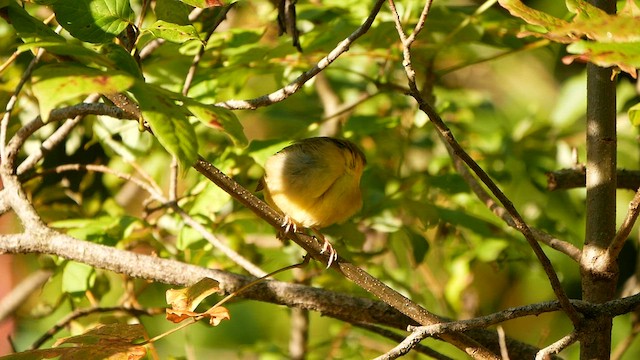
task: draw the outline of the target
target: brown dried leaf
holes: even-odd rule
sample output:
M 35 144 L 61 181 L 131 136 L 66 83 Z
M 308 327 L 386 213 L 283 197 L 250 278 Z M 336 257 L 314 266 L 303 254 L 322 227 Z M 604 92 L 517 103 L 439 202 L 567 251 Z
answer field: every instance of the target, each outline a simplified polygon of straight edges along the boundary
M 171 289 L 166 292 L 166 301 L 174 311 L 186 311 L 191 312 L 195 310 L 202 300 L 214 293 L 219 291 L 219 282 L 209 278 L 204 278 L 196 283 L 188 287 L 180 289 Z

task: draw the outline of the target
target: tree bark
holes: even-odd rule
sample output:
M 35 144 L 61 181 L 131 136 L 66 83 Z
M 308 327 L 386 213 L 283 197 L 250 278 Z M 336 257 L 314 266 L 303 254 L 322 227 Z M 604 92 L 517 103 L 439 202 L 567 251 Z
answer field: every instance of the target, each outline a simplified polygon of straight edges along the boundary
M 587 189 L 586 212 L 586 236 L 581 260 L 582 290 L 583 300 L 595 303 L 601 303 L 612 299 L 615 293 L 618 271 L 617 260 L 609 257 L 607 249 L 615 235 L 616 227 L 615 221 L 616 191 L 617 184 L 616 171 L 616 90 L 611 68 L 602 68 L 592 64 L 587 64 L 587 164 L 586 183 Z M 582 326 L 580 359 L 610 359 L 612 319 L 609 315 L 586 319 Z M 615 13 L 617 2 L 610 0 L 589 0 L 593 4 L 609 13 Z

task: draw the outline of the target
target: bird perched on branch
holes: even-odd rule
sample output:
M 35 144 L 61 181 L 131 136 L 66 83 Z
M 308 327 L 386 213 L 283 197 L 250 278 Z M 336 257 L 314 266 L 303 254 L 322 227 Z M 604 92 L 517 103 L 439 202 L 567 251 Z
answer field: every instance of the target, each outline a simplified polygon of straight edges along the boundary
M 323 243 L 323 253 L 328 251 L 329 259 L 327 267 L 337 258 L 337 254 L 330 243 L 319 233 L 318 229 L 343 222 L 356 213 L 363 206 L 360 188 L 360 180 L 366 161 L 364 153 L 354 144 L 346 140 L 327 137 L 315 137 L 298 141 L 278 152 L 268 159 L 265 165 L 265 174 L 258 185 L 258 190 L 263 190 L 266 202 L 283 214 L 286 218 L 282 226 L 285 232 L 296 231 L 298 227 L 310 228 Z

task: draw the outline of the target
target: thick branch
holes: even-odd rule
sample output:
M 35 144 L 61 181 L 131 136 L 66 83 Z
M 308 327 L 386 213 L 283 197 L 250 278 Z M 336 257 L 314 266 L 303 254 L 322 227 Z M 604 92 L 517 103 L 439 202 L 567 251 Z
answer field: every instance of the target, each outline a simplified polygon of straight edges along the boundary
M 551 191 L 562 190 L 577 188 L 584 188 L 586 185 L 586 166 L 580 166 L 576 168 L 562 169 L 547 173 L 547 189 Z M 617 185 L 617 189 L 637 190 L 640 186 L 640 171 L 634 170 L 616 169 Z

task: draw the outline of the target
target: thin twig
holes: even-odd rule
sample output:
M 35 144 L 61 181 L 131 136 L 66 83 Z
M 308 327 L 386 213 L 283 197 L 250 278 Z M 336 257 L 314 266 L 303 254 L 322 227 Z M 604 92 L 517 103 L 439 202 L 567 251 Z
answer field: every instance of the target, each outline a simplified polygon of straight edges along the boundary
M 90 114 L 86 106 L 84 105 L 80 105 L 83 114 L 76 115 L 74 118 L 68 120 L 62 125 L 41 144 L 39 149 L 31 152 L 28 156 L 17 168 L 16 173 L 20 175 L 29 170 L 33 169 L 36 163 L 38 162 L 55 147 L 66 139 L 68 135 L 80 122 L 85 116 Z M 97 102 L 100 97 L 98 94 L 93 94 L 86 98 L 82 104 L 89 104 Z M 58 117 L 58 110 L 64 110 L 62 109 L 57 109 L 52 112 L 48 122 L 57 121 Z
M 497 332 L 499 341 L 500 349 L 502 360 L 510 360 L 508 349 L 506 341 L 506 335 L 503 327 L 501 326 L 497 326 Z
M 611 259 L 617 259 L 618 256 L 624 245 L 624 244 L 633 228 L 640 213 L 640 187 L 636 192 L 632 200 L 629 205 L 629 209 L 625 218 L 608 248 L 609 255 Z
M 16 309 L 23 305 L 28 297 L 42 286 L 52 275 L 52 271 L 48 270 L 38 270 L 27 277 L 18 284 L 0 300 L 0 323 L 16 311 Z
M 88 115 L 104 115 L 120 119 L 136 119 L 118 107 L 108 105 L 101 103 L 82 103 L 71 106 L 52 110 L 47 123 L 50 123 L 67 119 L 71 119 L 77 116 Z M 36 118 L 19 129 L 9 141 L 6 147 L 6 151 L 7 163 L 9 167 L 13 167 L 13 163 L 20 149 L 28 137 L 45 125 L 40 116 L 37 116 Z M 62 130 L 57 136 L 63 136 Z M 65 131 L 71 130 L 68 127 Z M 28 167 L 22 171 L 26 171 Z M 60 140 L 56 138 L 56 141 Z
M 508 197 L 507 198 L 499 188 L 488 175 L 468 154 L 455 139 L 451 131 L 432 107 L 423 98 L 415 82 L 415 73 L 411 61 L 411 45 L 415 37 L 406 37 L 397 11 L 393 0 L 389 0 L 396 28 L 403 45 L 403 62 L 410 89 L 410 94 L 417 102 L 420 108 L 429 118 L 440 134 L 452 148 L 456 156 L 462 159 L 483 183 L 488 187 L 491 192 L 500 202 L 514 220 L 516 229 L 523 234 L 535 253 L 550 281 L 551 286 L 556 296 L 562 305 L 565 312 L 577 329 L 580 325 L 581 316 L 572 306 L 559 280 L 551 262 L 538 243 L 532 231 L 523 219 Z M 423 13 L 428 12 L 430 1 L 426 2 Z M 421 29 L 417 27 L 414 32 Z
M 284 87 L 269 94 L 255 98 L 246 100 L 227 100 L 214 105 L 237 110 L 243 109 L 248 110 L 252 110 L 263 106 L 267 106 L 284 100 L 301 89 L 304 84 L 326 68 L 341 55 L 350 49 L 349 48 L 356 40 L 367 32 L 375 19 L 381 7 L 385 0 L 376 0 L 370 13 L 362 25 L 358 28 L 344 40 L 339 43 L 331 52 L 320 60 L 314 67 L 300 75 L 300 76 Z
M 476 178 L 471 173 L 461 158 L 457 157 L 451 147 L 442 136 L 440 136 L 444 143 L 454 163 L 456 170 L 461 176 L 480 200 L 492 213 L 500 218 L 510 227 L 517 229 L 516 223 L 513 218 L 506 209 L 499 204 L 489 195 Z M 576 262 L 580 263 L 581 253 L 580 249 L 568 242 L 558 239 L 543 231 L 535 228 L 530 228 L 536 240 L 545 244 L 552 248 L 561 252 L 567 255 Z
M 3 163 L 7 161 L 6 147 L 7 131 L 11 116 L 11 114 L 16 104 L 22 88 L 29 79 L 34 68 L 44 53 L 44 49 L 39 48 L 36 53 L 35 57 L 31 61 L 24 72 L 13 93 L 6 105 L 4 114 L 0 122 L 0 158 Z
M 617 344 L 611 355 L 611 360 L 618 360 L 622 359 L 626 352 L 631 346 L 635 341 L 640 333 L 640 323 L 637 314 L 632 314 L 632 327 L 630 332 L 621 342 Z
M 5 111 L 1 120 L 0 121 L 0 158 L 2 162 L 6 162 L 5 144 L 6 146 L 7 133 L 8 125 L 10 121 L 11 114 L 18 99 L 18 97 L 24 85 L 30 77 L 33 71 L 35 66 L 39 61 L 41 57 L 44 53 L 44 49 L 38 48 L 35 57 L 30 62 L 23 74 L 13 93 L 5 107 Z M 46 25 L 55 18 L 55 14 L 51 14 L 43 23 Z M 61 32 L 62 27 L 58 26 L 55 31 L 57 33 Z
M 392 340 L 398 343 L 403 341 L 404 336 L 390 330 L 377 326 L 369 324 L 361 323 L 353 323 L 353 325 L 366 330 L 380 335 Z M 433 359 L 440 360 L 453 360 L 453 359 L 430 348 L 421 344 L 417 344 L 412 350 L 415 352 L 423 354 L 428 356 Z
M 168 193 L 169 201 L 176 202 L 178 198 L 178 177 L 179 171 L 178 160 L 176 156 L 172 156 L 171 163 L 169 169 L 169 189 Z
M 536 356 L 535 360 L 549 360 L 552 354 L 557 354 L 572 344 L 579 340 L 578 332 L 574 331 L 559 340 L 548 346 L 540 350 Z

